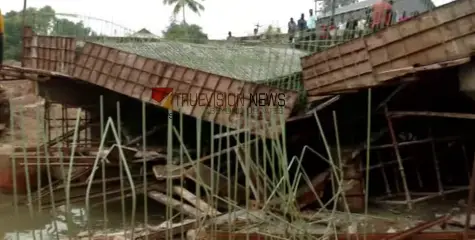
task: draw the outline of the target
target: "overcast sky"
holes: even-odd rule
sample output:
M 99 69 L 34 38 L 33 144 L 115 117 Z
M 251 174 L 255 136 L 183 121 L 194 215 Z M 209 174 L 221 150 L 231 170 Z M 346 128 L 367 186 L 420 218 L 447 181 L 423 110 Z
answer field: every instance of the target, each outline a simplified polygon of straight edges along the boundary
M 296 18 L 303 12 L 307 13 L 308 9 L 315 7 L 314 0 L 206 0 L 202 3 L 207 9 L 199 16 L 190 12 L 186 15 L 187 22 L 200 25 L 211 39 L 221 39 L 226 37 L 228 31 L 232 31 L 234 36 L 250 35 L 256 23 L 266 26 L 270 24 L 285 29 L 290 16 Z M 133 30 L 138 30 L 145 27 L 157 35 L 170 23 L 172 8 L 162 4 L 162 0 L 66 0 L 28 0 L 28 7 L 41 7 L 49 4 L 59 13 L 73 13 L 103 19 L 120 25 Z M 112 25 L 87 18 L 83 18 L 85 22 L 96 30 L 105 33 L 117 32 Z M 23 0 L 2 0 L 1 9 L 3 13 L 12 10 L 22 10 Z M 432 0 L 437 6 L 453 0 Z M 176 18 L 181 21 L 181 13 Z

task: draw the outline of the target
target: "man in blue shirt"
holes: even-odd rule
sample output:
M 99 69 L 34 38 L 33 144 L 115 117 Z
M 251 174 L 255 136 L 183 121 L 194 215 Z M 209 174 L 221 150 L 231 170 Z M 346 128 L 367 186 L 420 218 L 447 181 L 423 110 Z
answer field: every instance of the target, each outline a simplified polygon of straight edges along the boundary
M 305 19 L 304 20 L 304 15 L 302 12 L 301 17 L 298 21 L 297 26 L 298 24 L 298 29 L 299 31 L 303 31 L 307 29 L 307 23 Z
M 309 9 L 309 20 L 307 22 L 307 28 L 310 29 L 315 29 L 316 25 L 316 18 L 313 14 L 313 9 Z

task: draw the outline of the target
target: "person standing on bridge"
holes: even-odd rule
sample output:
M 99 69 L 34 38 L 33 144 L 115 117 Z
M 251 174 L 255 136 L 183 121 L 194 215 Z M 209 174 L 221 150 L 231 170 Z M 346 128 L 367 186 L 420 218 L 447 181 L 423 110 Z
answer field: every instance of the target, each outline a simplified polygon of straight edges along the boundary
M 292 17 L 291 19 L 290 17 L 290 21 L 288 23 L 288 30 L 289 42 L 292 43 L 294 38 L 294 36 L 297 30 L 297 25 Z
M 303 13 L 302 13 L 300 18 L 297 23 L 298 27 L 299 32 L 300 31 L 303 31 L 307 29 L 307 21 L 306 21 Z
M 315 30 L 316 26 L 316 18 L 314 14 L 313 13 L 313 9 L 309 9 L 309 20 L 307 22 L 307 28 L 311 30 Z
M 378 1 L 372 5 L 372 14 L 371 12 L 372 27 L 373 31 L 377 31 L 384 28 L 389 26 L 392 22 L 393 13 L 392 8 L 393 2 L 392 0 L 386 1 L 388 0 L 380 0 Z

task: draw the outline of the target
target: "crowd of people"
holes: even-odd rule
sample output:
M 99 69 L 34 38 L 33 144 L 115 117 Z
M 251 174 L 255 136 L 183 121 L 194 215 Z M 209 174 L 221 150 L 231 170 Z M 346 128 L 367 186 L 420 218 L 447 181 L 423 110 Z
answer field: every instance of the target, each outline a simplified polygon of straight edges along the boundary
M 296 48 L 314 51 L 318 51 L 339 42 L 349 40 L 373 32 L 378 31 L 386 27 L 398 22 L 406 21 L 419 14 L 419 11 L 414 11 L 409 14 L 405 12 L 398 12 L 393 8 L 394 0 L 380 0 L 364 10 L 364 17 L 358 18 L 351 17 L 347 18 L 340 14 L 335 17 L 325 17 L 318 20 L 313 9 L 309 9 L 307 20 L 303 12 L 296 22 L 294 18 L 290 18 L 288 25 L 288 41 Z M 254 38 L 260 38 L 265 35 L 258 35 L 258 29 L 254 28 Z M 231 40 L 235 39 L 231 32 L 228 32 L 227 40 Z M 340 22 L 335 22 L 337 18 L 343 20 Z
M 313 41 L 317 40 L 346 39 L 351 39 L 372 31 L 377 31 L 397 22 L 406 21 L 419 14 L 416 10 L 410 14 L 403 12 L 399 14 L 393 9 L 393 0 L 379 0 L 370 7 L 365 10 L 365 17 L 360 19 L 349 19 L 345 22 L 335 24 L 334 18 L 330 18 L 327 22 L 317 19 L 312 9 L 309 10 L 309 17 L 307 21 L 305 18 L 305 14 L 302 13 L 297 22 L 291 17 L 288 23 L 288 34 L 290 43 L 295 43 L 295 39 Z

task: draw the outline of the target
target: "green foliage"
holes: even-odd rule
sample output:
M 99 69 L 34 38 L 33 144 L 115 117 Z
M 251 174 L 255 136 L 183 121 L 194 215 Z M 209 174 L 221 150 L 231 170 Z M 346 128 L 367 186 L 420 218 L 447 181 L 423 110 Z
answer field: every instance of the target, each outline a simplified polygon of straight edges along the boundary
M 52 35 L 70 36 L 81 37 L 94 36 L 98 35 L 94 32 L 93 32 L 91 28 L 84 26 L 83 22 L 81 21 L 77 23 L 75 23 L 66 19 L 55 19 L 52 31 Z
M 76 23 L 66 19 L 56 17 L 54 9 L 53 10 L 49 5 L 39 9 L 31 8 L 26 9 L 25 24 L 32 27 L 35 33 L 42 35 L 55 35 L 68 36 L 83 37 L 96 35 L 90 28 L 83 26 L 85 25 L 81 22 Z M 5 46 L 4 59 L 11 59 L 20 60 L 21 55 L 22 35 L 23 18 L 22 11 L 10 11 L 5 14 Z
M 269 25 L 264 34 L 269 35 L 280 34 L 282 33 L 280 28 L 279 27 L 275 27 L 271 25 Z
M 163 0 L 163 4 L 168 5 L 174 5 L 173 13 L 175 17 L 179 12 L 182 12 L 183 16 L 183 22 L 187 22 L 185 20 L 185 9 L 188 8 L 193 12 L 199 15 L 201 11 L 205 11 L 203 10 L 205 9 L 203 5 L 197 1 L 193 0 Z
M 177 41 L 189 42 L 196 43 L 206 43 L 208 39 L 208 35 L 203 32 L 201 27 L 195 24 L 180 23 L 172 22 L 167 28 L 166 30 L 162 32 L 165 39 Z

